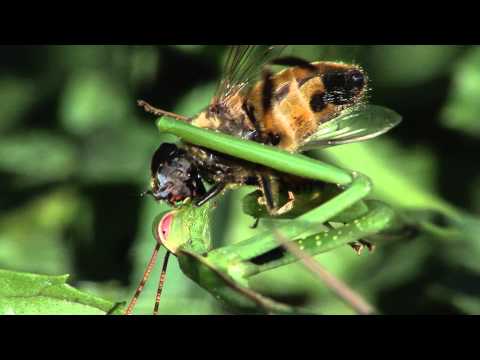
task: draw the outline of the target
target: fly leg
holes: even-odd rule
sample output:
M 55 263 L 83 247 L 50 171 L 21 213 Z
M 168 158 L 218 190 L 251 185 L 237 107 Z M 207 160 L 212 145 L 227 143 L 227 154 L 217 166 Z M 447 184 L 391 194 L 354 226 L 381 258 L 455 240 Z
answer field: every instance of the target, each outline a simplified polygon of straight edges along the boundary
M 255 217 L 255 222 L 249 227 L 252 229 L 256 229 L 258 227 L 260 220 L 260 219 L 258 216 L 256 219 Z
M 277 180 L 271 176 L 259 175 L 258 178 L 263 195 L 263 200 L 266 207 L 268 211 L 271 216 L 277 216 L 282 215 L 288 212 L 293 209 L 294 204 L 295 200 L 294 194 L 290 191 L 288 191 L 288 199 L 286 203 L 279 207 L 278 201 L 279 195 L 279 184 Z
M 225 189 L 226 185 L 227 184 L 223 182 L 219 182 L 211 187 L 205 194 L 198 199 L 195 203 L 196 206 L 201 206 L 207 202 L 211 199 L 218 195 Z

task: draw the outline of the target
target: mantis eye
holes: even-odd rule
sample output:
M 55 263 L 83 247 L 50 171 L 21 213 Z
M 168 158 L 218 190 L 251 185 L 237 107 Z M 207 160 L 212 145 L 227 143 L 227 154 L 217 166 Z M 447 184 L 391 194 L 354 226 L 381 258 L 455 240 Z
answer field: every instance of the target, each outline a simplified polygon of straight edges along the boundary
M 158 238 L 163 244 L 168 238 L 168 236 L 170 232 L 172 223 L 173 221 L 173 213 L 169 212 L 161 219 L 158 225 Z
M 168 212 L 164 214 L 158 222 L 154 230 L 156 239 L 159 245 L 164 246 L 170 253 L 177 254 L 178 249 L 182 244 L 182 242 L 178 242 L 178 237 L 170 236 L 172 230 L 174 218 L 177 214 L 177 210 L 173 210 Z

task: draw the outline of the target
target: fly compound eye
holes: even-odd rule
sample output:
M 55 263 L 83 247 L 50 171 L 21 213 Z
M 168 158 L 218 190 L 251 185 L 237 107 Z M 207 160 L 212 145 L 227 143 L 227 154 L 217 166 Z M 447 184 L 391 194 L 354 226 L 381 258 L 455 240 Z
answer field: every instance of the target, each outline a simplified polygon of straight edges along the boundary
M 161 166 L 166 163 L 174 159 L 179 155 L 180 151 L 178 147 L 174 144 L 167 143 L 163 143 L 155 152 L 152 158 L 151 163 L 151 172 L 152 174 L 156 173 Z

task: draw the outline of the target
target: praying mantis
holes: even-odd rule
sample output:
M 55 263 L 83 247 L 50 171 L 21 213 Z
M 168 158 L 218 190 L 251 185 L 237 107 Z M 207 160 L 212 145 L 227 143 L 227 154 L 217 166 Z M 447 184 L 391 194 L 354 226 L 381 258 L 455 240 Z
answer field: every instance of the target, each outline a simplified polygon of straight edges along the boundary
M 207 191 L 203 188 L 201 177 L 196 171 L 192 176 L 188 151 L 180 150 L 174 145 L 159 148 L 152 159 L 152 190 L 147 192 L 156 199 L 168 201 L 175 209 L 157 217 L 153 227 L 153 235 L 157 242 L 143 278 L 125 313 L 130 315 L 150 273 L 161 245 L 168 250 L 164 261 L 153 314 L 158 313 L 160 298 L 166 276 L 166 267 L 170 254 L 175 255 L 184 274 L 236 312 L 278 314 L 308 314 L 312 311 L 277 302 L 253 290 L 249 281 L 253 276 L 348 244 L 358 251 L 364 245 L 371 247 L 371 238 L 377 235 L 397 236 L 405 235 L 410 229 L 423 227 L 429 231 L 443 231 L 427 218 L 418 218 L 397 210 L 379 201 L 367 199 L 374 185 L 366 175 L 345 170 L 309 157 L 299 152 L 320 146 L 342 145 L 379 136 L 400 123 L 400 115 L 384 107 L 372 105 L 353 106 L 360 101 L 366 85 L 366 76 L 359 67 L 338 63 L 323 62 L 309 63 L 290 56 L 274 63 L 294 68 L 274 75 L 268 71 L 263 71 L 263 81 L 257 85 L 247 97 L 240 95 L 248 82 L 248 62 L 240 72 L 243 57 L 249 50 L 235 49 L 227 62 L 227 73 L 212 104 L 195 118 L 189 118 L 154 108 L 144 102 L 138 103 L 148 111 L 158 116 L 156 124 L 159 131 L 177 136 L 189 149 L 197 152 L 195 161 L 203 161 L 220 180 Z M 215 214 L 215 202 L 210 199 L 221 193 L 232 179 L 243 184 L 256 183 L 260 189 L 246 196 L 243 201 L 243 211 L 256 219 L 289 219 L 270 224 L 270 228 L 248 239 L 218 248 L 211 247 L 210 223 Z M 260 166 L 271 171 L 315 182 L 316 186 L 296 189 L 294 195 L 288 188 L 276 192 L 279 198 L 274 199 L 271 189 L 275 184 L 281 188 L 286 183 L 272 184 L 268 176 L 257 179 L 242 174 L 227 181 L 212 159 L 222 159 L 222 156 Z M 317 124 L 314 135 L 295 138 L 290 130 L 298 130 L 300 122 L 304 128 L 306 111 Z M 282 129 L 278 120 L 282 114 L 298 120 Z M 306 110 L 302 109 L 300 96 L 310 99 Z M 297 118 L 289 111 L 298 111 Z
M 365 199 L 372 190 L 372 183 L 365 175 L 344 170 L 300 154 L 292 154 L 276 148 L 195 127 L 175 119 L 161 118 L 156 121 L 160 132 L 173 134 L 185 141 L 249 161 L 291 173 L 295 175 L 321 181 L 332 186 L 318 191 L 297 195 L 296 208 L 301 209 L 302 214 L 290 213 L 291 220 L 275 227 L 275 231 L 262 232 L 244 241 L 215 249 L 211 248 L 210 222 L 215 210 L 215 202 L 210 202 L 200 207 L 196 207 L 188 201 L 181 206 L 158 217 L 153 226 L 153 233 L 157 242 L 154 253 L 158 252 L 161 244 L 177 257 L 181 269 L 190 278 L 218 299 L 240 312 L 253 313 L 310 313 L 305 310 L 278 303 L 256 292 L 249 287 L 249 277 L 299 260 L 290 252 L 282 250 L 277 234 L 290 239 L 302 251 L 311 257 L 344 245 L 357 242 L 376 234 L 398 232 L 405 224 L 392 208 L 382 202 Z M 253 192 L 244 199 L 244 211 L 252 216 L 269 217 L 256 200 Z M 340 227 L 324 228 L 326 223 L 342 223 Z M 153 265 L 151 261 L 144 277 L 145 282 Z M 131 313 L 134 302 L 126 312 Z M 162 283 L 166 274 L 164 270 L 161 281 Z

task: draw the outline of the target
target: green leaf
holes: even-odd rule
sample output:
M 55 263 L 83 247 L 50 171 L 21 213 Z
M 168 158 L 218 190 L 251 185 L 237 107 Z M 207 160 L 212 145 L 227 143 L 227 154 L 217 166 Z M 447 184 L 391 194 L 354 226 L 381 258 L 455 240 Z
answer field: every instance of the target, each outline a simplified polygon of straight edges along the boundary
M 91 70 L 82 70 L 74 73 L 67 85 L 63 96 L 60 108 L 62 125 L 68 131 L 76 135 L 89 135 L 99 128 L 114 125 L 119 126 L 128 120 L 128 112 L 134 103 L 120 84 L 112 77 L 108 76 L 103 72 Z
M 112 310 L 112 314 L 121 314 L 121 307 L 115 307 L 114 303 L 80 291 L 66 284 L 69 275 L 55 276 L 51 276 L 23 273 L 13 272 L 5 270 L 0 270 L 0 314 L 6 315 L 23 314 L 23 315 L 30 314 L 42 315 L 80 314 L 103 315 Z
M 456 211 L 453 207 L 435 194 L 434 183 L 436 169 L 435 158 L 428 148 L 418 146 L 413 149 L 405 149 L 386 139 L 376 139 L 368 142 L 352 144 L 335 147 L 315 152 L 320 156 L 324 156 L 342 167 L 360 172 L 369 176 L 375 185 L 374 190 L 374 195 L 389 203 L 403 207 L 433 208 L 451 213 Z
M 135 46 L 129 59 L 130 65 L 130 79 L 132 86 L 137 86 L 135 85 L 144 83 L 149 86 L 153 86 L 155 81 L 157 72 L 161 66 L 161 58 L 156 48 L 152 46 Z
M 209 84 L 202 85 L 195 88 L 183 97 L 179 102 L 175 108 L 175 112 L 187 116 L 193 116 L 204 108 L 208 105 L 215 91 L 216 83 L 207 83 Z
M 82 161 L 82 165 L 78 167 L 78 173 L 82 180 L 92 183 L 102 183 L 123 182 L 127 181 L 146 185 L 149 179 L 149 165 L 151 156 L 159 142 L 154 130 L 147 126 L 133 124 L 129 124 L 120 128 L 106 128 L 102 130 L 98 130 L 94 136 L 85 137 L 85 142 L 81 153 Z
M 23 118 L 30 109 L 36 99 L 35 98 L 35 85 L 31 80 L 23 79 L 19 77 L 8 76 L 0 79 L 0 98 L 2 99 L 3 105 L 0 109 L 0 130 L 4 130 L 12 127 L 24 120 Z
M 456 70 L 453 79 L 453 84 L 450 92 L 448 101 L 442 112 L 442 123 L 448 128 L 461 131 L 469 135 L 480 136 L 480 121 L 479 123 L 480 103 L 478 100 L 480 93 L 480 48 L 474 48 L 468 52 L 467 56 L 461 61 Z
M 15 135 L 4 136 L 0 138 L 0 169 L 6 172 L 18 175 L 22 177 L 18 183 L 25 185 L 29 185 L 52 181 L 64 180 L 74 173 L 76 167 L 78 166 L 76 149 L 72 142 L 63 137 L 54 135 L 50 132 L 33 130 Z
M 73 224 L 80 226 L 87 231 L 88 227 L 82 219 L 91 213 L 77 193 L 68 188 L 57 188 L 57 190 L 43 194 L 38 194 L 23 206 L 18 206 L 13 210 L 0 214 L 0 263 L 2 268 L 19 269 L 32 272 L 59 273 L 69 272 L 71 268 L 71 259 L 69 255 L 68 246 L 64 240 L 64 235 Z
M 371 78 L 374 79 L 374 86 L 381 85 L 391 87 L 400 87 L 419 86 L 449 71 L 452 63 L 461 48 L 453 46 L 428 46 L 424 45 L 414 46 L 373 46 L 371 49 L 371 62 L 368 67 Z
M 200 53 L 205 47 L 205 45 L 175 45 L 174 47 L 186 53 L 190 53 L 195 54 Z

